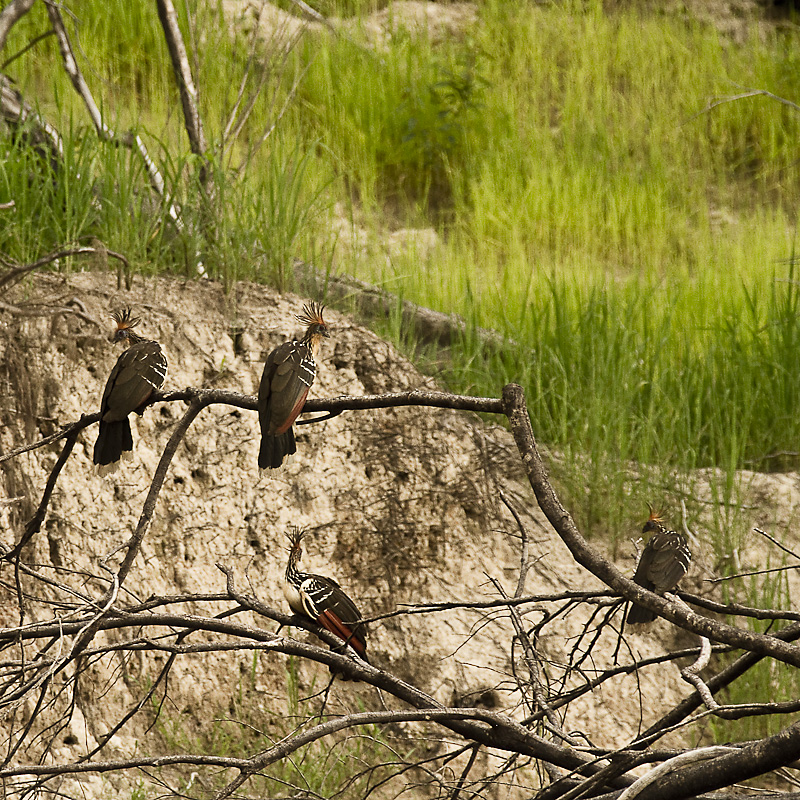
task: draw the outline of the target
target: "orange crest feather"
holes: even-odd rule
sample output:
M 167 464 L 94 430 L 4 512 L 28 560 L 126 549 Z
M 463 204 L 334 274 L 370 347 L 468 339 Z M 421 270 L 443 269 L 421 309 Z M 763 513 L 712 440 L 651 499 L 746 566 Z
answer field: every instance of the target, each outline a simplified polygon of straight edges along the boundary
M 294 551 L 301 548 L 303 538 L 305 535 L 305 531 L 297 526 L 291 526 L 290 530 L 286 534 L 287 537 L 290 543 L 290 551 Z
M 299 321 L 307 325 L 317 324 L 323 326 L 327 326 L 323 318 L 323 313 L 325 306 L 314 301 L 303 306 L 303 312 L 296 316 Z
M 649 513 L 648 522 L 655 522 L 662 523 L 664 520 L 663 516 L 663 512 L 659 509 L 654 508 L 653 506 L 648 503 L 648 507 Z
M 126 308 L 113 311 L 111 315 L 117 324 L 117 330 L 119 331 L 132 329 L 138 325 L 141 319 L 132 316 L 132 311 L 131 307 L 126 307 Z

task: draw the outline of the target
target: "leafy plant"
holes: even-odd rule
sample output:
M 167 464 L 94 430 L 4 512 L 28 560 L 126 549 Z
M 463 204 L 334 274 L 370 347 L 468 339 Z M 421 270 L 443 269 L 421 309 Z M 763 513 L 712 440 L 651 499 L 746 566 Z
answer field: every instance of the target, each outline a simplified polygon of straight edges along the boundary
M 388 183 L 437 210 L 452 205 L 455 188 L 454 181 L 471 167 L 469 159 L 471 151 L 483 141 L 487 129 L 481 115 L 486 111 L 482 98 L 489 86 L 480 73 L 477 52 L 466 50 L 456 55 L 457 63 L 451 66 L 435 61 L 429 66 L 428 74 L 411 78 L 411 83 L 403 92 L 403 100 L 392 115 L 384 158 Z

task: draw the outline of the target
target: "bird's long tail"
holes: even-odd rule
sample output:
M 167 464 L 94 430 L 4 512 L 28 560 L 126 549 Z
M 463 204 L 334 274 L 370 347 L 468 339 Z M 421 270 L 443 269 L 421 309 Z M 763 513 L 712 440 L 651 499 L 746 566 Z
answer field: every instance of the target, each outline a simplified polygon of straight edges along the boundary
M 642 624 L 651 622 L 656 619 L 656 614 L 652 611 L 642 606 L 633 603 L 626 618 L 626 624 Z
M 117 467 L 120 459 L 131 453 L 133 448 L 133 440 L 129 421 L 127 417 L 121 420 L 108 422 L 101 420 L 98 434 L 93 453 L 93 461 L 98 467 L 98 472 L 102 475 L 114 471 Z
M 259 468 L 263 469 L 280 467 L 285 456 L 294 454 L 296 450 L 295 438 L 293 429 L 290 427 L 286 432 L 278 435 L 272 435 L 266 434 L 262 436 L 258 464 Z

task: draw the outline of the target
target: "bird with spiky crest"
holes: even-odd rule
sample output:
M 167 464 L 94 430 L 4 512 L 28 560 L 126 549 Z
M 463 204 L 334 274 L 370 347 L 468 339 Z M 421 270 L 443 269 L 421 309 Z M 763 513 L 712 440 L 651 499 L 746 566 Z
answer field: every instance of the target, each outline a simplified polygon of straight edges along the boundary
M 110 337 L 112 342 L 125 342 L 128 348 L 120 355 L 107 380 L 101 402 L 101 413 L 99 433 L 94 447 L 93 461 L 98 467 L 98 474 L 104 475 L 117 470 L 121 459 L 132 460 L 133 441 L 128 415 L 134 412 L 142 416 L 145 405 L 154 392 L 158 391 L 164 383 L 167 369 L 167 362 L 159 343 L 139 336 L 134 329 L 141 321 L 133 316 L 130 307 L 111 313 L 117 328 Z
M 334 579 L 316 574 L 301 572 L 298 567 L 302 554 L 302 542 L 306 532 L 294 526 L 287 534 L 290 543 L 288 560 L 283 587 L 284 595 L 291 609 L 294 613 L 311 620 L 344 641 L 342 652 L 350 651 L 369 663 L 366 654 L 366 626 L 362 621 L 362 615 L 354 603 Z
M 642 587 L 658 594 L 672 591 L 687 572 L 691 558 L 691 554 L 686 537 L 681 533 L 666 528 L 661 513 L 650 508 L 650 515 L 643 527 L 642 534 L 652 533 L 640 557 L 633 580 Z M 640 624 L 652 622 L 658 616 L 652 611 L 640 605 L 632 604 L 625 621 L 630 624 Z
M 281 467 L 284 457 L 296 453 L 295 435 L 292 426 L 303 408 L 310 388 L 315 380 L 317 369 L 316 360 L 322 340 L 330 336 L 328 327 L 323 318 L 324 306 L 311 301 L 296 318 L 307 326 L 303 339 L 282 343 L 270 353 L 265 363 L 258 394 L 258 407 L 260 427 L 262 436 L 258 464 L 261 469 Z

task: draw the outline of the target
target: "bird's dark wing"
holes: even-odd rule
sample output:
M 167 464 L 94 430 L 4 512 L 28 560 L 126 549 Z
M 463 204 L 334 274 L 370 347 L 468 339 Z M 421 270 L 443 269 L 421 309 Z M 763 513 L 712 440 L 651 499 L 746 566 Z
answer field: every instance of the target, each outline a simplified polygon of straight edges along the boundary
M 647 579 L 658 593 L 670 591 L 676 587 L 678 583 L 688 570 L 691 554 L 685 537 L 676 531 L 665 531 L 654 532 L 645 549 L 645 553 L 649 552 L 646 575 Z
M 325 628 L 351 645 L 360 656 L 366 658 L 366 626 L 361 622 L 362 616 L 355 604 L 333 579 L 318 575 L 307 575 L 301 586 L 301 593 L 307 614 Z
M 151 341 L 143 341 L 131 346 L 122 353 L 111 372 L 105 388 L 101 404 L 102 419 L 106 422 L 120 421 L 139 408 L 151 395 L 162 386 L 166 375 L 167 363 L 159 343 Z
M 278 435 L 284 433 L 293 423 L 303 408 L 309 388 L 313 384 L 316 373 L 316 365 L 309 347 L 301 342 L 285 342 L 270 353 L 266 362 L 259 389 L 259 410 L 262 433 L 270 435 Z

